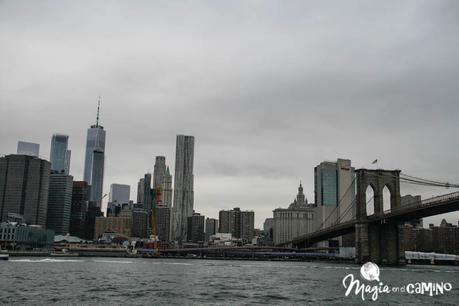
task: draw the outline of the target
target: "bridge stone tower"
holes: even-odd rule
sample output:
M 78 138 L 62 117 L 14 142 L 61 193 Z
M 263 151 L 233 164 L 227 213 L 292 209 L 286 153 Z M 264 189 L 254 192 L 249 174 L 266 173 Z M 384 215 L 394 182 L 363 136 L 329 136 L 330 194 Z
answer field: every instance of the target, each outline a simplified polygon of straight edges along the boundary
M 389 221 L 384 218 L 383 197 L 383 190 L 386 186 L 390 192 L 390 206 L 391 210 L 397 209 L 401 206 L 400 187 L 399 177 L 401 170 L 379 170 L 358 169 L 356 172 L 357 187 L 356 202 L 356 216 L 357 222 L 355 230 L 356 260 L 357 263 L 363 263 L 370 261 L 380 264 L 387 264 L 391 265 L 402 264 L 405 262 L 403 235 L 400 223 L 393 220 Z M 369 186 L 373 189 L 374 213 L 368 217 L 367 210 L 367 202 L 371 200 L 366 198 L 366 192 Z

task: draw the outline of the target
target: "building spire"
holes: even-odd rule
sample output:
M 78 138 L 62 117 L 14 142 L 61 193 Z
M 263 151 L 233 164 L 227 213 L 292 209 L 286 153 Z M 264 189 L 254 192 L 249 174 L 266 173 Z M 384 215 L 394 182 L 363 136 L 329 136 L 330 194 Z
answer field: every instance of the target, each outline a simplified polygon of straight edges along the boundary
M 99 95 L 98 104 L 97 110 L 96 123 L 96 127 L 100 126 L 99 125 L 99 118 L 100 102 L 100 98 L 101 98 Z

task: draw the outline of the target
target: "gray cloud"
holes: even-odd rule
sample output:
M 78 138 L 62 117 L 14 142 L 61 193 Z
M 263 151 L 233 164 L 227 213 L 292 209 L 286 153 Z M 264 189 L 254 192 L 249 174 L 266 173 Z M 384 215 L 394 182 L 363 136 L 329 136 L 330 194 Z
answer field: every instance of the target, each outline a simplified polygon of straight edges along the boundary
M 377 3 L 364 1 L 271 1 L 191 2 L 173 3 L 166 1 L 130 3 L 119 1 L 101 3 L 64 1 L 19 2 L 2 0 L 0 7 L 0 153 L 13 153 L 18 139 L 42 143 L 41 153 L 48 158 L 51 134 L 57 132 L 69 134 L 72 153 L 71 173 L 81 180 L 86 129 L 94 121 L 97 96 L 102 94 L 102 123 L 107 130 L 106 191 L 111 183 L 128 183 L 135 190 L 137 180 L 148 169 L 153 170 L 154 155 L 166 155 L 172 168 L 175 155 L 175 134 L 184 133 L 196 136 L 195 184 L 196 210 L 216 218 L 219 209 L 237 206 L 255 211 L 258 226 L 277 207 L 287 205 L 295 195 L 299 179 L 303 180 L 308 198 L 313 198 L 313 167 L 323 160 L 333 160 L 339 157 L 350 158 L 356 167 L 365 166 L 377 157 L 384 168 L 399 168 L 407 173 L 428 178 L 459 182 L 459 175 L 455 167 L 459 147 L 456 139 L 458 128 L 459 21 L 457 1 L 386 1 Z M 404 185 L 404 192 L 418 192 L 428 197 L 448 190 L 424 190 Z M 447 215 L 450 222 L 457 222 L 459 213 Z

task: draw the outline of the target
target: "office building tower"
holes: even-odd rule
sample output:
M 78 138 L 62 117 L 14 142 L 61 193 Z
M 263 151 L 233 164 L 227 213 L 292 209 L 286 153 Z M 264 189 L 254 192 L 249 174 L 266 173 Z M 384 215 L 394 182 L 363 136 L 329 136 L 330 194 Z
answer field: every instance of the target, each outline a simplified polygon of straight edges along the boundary
M 99 125 L 99 114 L 100 98 L 99 100 L 96 120 L 96 124 L 91 126 L 87 131 L 87 137 L 84 172 L 84 179 L 91 187 L 90 201 L 95 201 L 97 206 L 101 207 L 103 191 L 104 166 L 105 148 L 105 138 L 106 134 L 103 126 Z
M 218 220 L 213 218 L 206 218 L 205 223 L 205 240 L 208 241 L 209 241 L 210 236 L 215 235 L 218 231 Z
M 161 204 L 156 206 L 156 223 L 157 227 L 156 231 L 159 241 L 165 242 L 169 242 L 170 240 L 170 228 L 171 212 L 171 208 L 166 206 L 165 204 Z
M 337 162 L 323 162 L 314 168 L 315 200 L 316 205 L 322 208 L 317 210 L 320 213 L 317 219 L 318 225 L 322 224 L 326 227 L 339 220 L 342 222 L 352 220 L 355 216 L 355 205 L 352 205 L 355 200 L 355 170 L 351 165 L 351 161 L 344 159 L 338 159 Z M 334 208 L 339 205 L 338 209 Z
M 0 221 L 7 220 L 8 213 L 13 213 L 22 215 L 27 223 L 37 225 L 46 226 L 46 222 L 50 168 L 50 162 L 33 156 L 12 154 L 0 158 Z
M 148 238 L 149 236 L 148 230 L 149 216 L 147 212 L 143 209 L 134 208 L 132 212 L 132 237 L 144 238 Z
M 47 228 L 53 230 L 56 235 L 65 235 L 69 233 L 71 213 L 72 201 L 73 177 L 64 173 L 56 173 L 52 171 L 50 175 L 49 182 L 48 204 L 47 211 Z
M 242 239 L 244 243 L 245 242 L 250 242 L 254 236 L 254 211 L 242 211 L 237 207 L 232 210 L 223 210 L 219 212 L 219 233 L 231 233 L 234 238 Z
M 166 172 L 163 184 L 162 197 L 162 201 L 165 205 L 171 209 L 172 209 L 172 175 L 170 174 L 169 167 L 167 167 L 166 170 Z
M 90 188 L 87 182 L 83 181 L 73 181 L 72 196 L 71 210 L 70 221 L 70 229 L 69 231 L 71 236 L 76 236 L 81 238 L 86 237 L 86 221 L 88 209 L 88 204 L 90 192 Z
M 102 213 L 100 208 L 97 203 L 93 201 L 89 201 L 88 204 L 88 210 L 86 214 L 85 233 L 85 237 L 80 237 L 82 238 L 90 240 L 94 239 L 95 235 L 95 228 L 96 218 L 101 217 L 103 217 L 103 213 Z
M 150 173 L 146 173 L 144 176 L 143 181 L 143 185 L 141 189 L 142 199 L 143 208 L 147 210 L 147 212 L 151 213 L 152 209 L 153 200 L 153 196 L 151 186 L 151 181 L 152 177 Z
M 194 148 L 194 136 L 177 135 L 176 144 L 175 176 L 174 181 L 174 189 L 173 212 L 171 231 L 172 233 L 172 239 L 178 242 L 179 244 L 187 240 L 187 219 L 193 215 L 194 200 L 193 187 L 193 170 Z
M 69 174 L 70 161 L 70 157 L 71 153 L 68 149 L 68 140 L 69 136 L 60 134 L 55 134 L 52 136 L 51 145 L 50 158 L 51 166 L 51 170 L 57 173 L 62 173 Z
M 138 183 L 137 186 L 137 203 L 139 204 L 143 204 L 144 196 L 144 178 L 141 178 Z
M 17 154 L 26 155 L 30 156 L 39 157 L 39 149 L 40 145 L 35 143 L 28 142 L 22 141 L 18 141 L 17 148 Z
M 204 230 L 204 225 L 205 217 L 200 215 L 199 213 L 193 213 L 192 216 L 188 217 L 187 224 L 187 240 L 188 242 L 199 243 L 203 243 L 205 239 Z
M 163 156 L 156 156 L 155 164 L 154 166 L 153 183 L 153 187 L 154 189 L 158 188 L 162 188 L 166 172 L 166 168 L 165 157 Z
M 111 184 L 110 188 L 109 201 L 113 203 L 116 202 L 120 204 L 124 204 L 129 203 L 130 199 L 130 187 L 129 185 L 119 184 Z

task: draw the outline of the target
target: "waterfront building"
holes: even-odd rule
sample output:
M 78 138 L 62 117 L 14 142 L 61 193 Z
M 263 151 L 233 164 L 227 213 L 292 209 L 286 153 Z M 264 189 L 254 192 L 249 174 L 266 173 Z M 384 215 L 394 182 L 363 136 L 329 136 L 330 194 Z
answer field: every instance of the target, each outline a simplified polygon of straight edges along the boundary
M 271 222 L 272 228 L 273 241 L 275 245 L 289 241 L 301 235 L 313 232 L 315 227 L 314 218 L 316 208 L 314 204 L 308 204 L 307 200 L 303 192 L 303 188 L 300 182 L 297 196 L 288 208 L 278 208 L 273 211 L 273 221 L 267 223 L 266 226 L 268 230 Z
M 254 211 L 242 211 L 237 207 L 232 210 L 221 210 L 219 213 L 219 233 L 231 233 L 234 238 L 241 239 L 245 242 L 251 242 L 254 236 Z
M 45 229 L 43 227 L 34 225 L 30 226 L 24 223 L 12 222 L 6 221 L 0 223 L 0 241 L 2 242 L 2 246 L 8 249 L 31 250 L 38 248 L 51 248 L 54 241 L 54 231 Z
M 132 214 L 128 211 L 126 214 L 115 217 L 96 217 L 95 222 L 95 230 L 94 239 L 99 239 L 104 233 L 109 232 L 117 233 L 127 237 L 131 237 L 132 233 L 132 225 L 133 221 Z
M 33 156 L 12 154 L 0 158 L 0 221 L 6 221 L 8 213 L 13 213 L 22 215 L 28 224 L 34 224 L 46 227 L 46 223 L 50 169 L 50 162 Z
M 17 154 L 22 155 L 26 155 L 35 157 L 39 157 L 39 149 L 40 145 L 36 143 L 27 142 L 23 141 L 18 141 L 17 148 Z
M 218 220 L 213 218 L 206 218 L 205 225 L 205 241 L 209 241 L 210 237 L 210 236 L 214 235 L 218 232 L 219 224 Z
M 204 225 L 205 217 L 200 215 L 199 213 L 193 213 L 193 215 L 189 217 L 188 216 L 187 225 L 188 229 L 187 230 L 187 240 L 188 242 L 199 243 L 203 243 L 205 239 L 204 232 Z
M 103 126 L 99 125 L 99 114 L 100 98 L 97 111 L 96 124 L 92 125 L 87 131 L 87 136 L 84 171 L 84 179 L 91 187 L 90 201 L 95 201 L 97 206 L 101 207 L 103 188 L 104 169 L 105 149 L 105 143 L 106 133 Z
M 156 206 L 156 223 L 157 229 L 156 231 L 159 241 L 164 242 L 169 242 L 170 240 L 170 228 L 171 212 L 171 208 L 164 204 L 160 204 Z
M 175 174 L 174 183 L 174 196 L 172 214 L 171 235 L 171 239 L 178 242 L 180 244 L 187 240 L 187 218 L 193 215 L 194 204 L 193 181 L 194 140 L 194 136 L 177 135 L 176 144 Z
M 48 204 L 47 211 L 47 228 L 53 230 L 56 235 L 65 235 L 69 234 L 71 213 L 72 201 L 73 177 L 64 173 L 65 172 L 56 173 L 52 171 L 50 175 L 49 182 Z
M 86 232 L 86 221 L 88 209 L 88 205 L 90 190 L 88 183 L 84 181 L 73 181 L 71 209 L 69 232 L 71 236 L 76 236 L 82 238 L 87 237 Z
M 351 220 L 355 218 L 355 205 L 353 205 L 355 201 L 355 170 L 351 165 L 351 161 L 347 159 L 338 159 L 337 162 L 330 162 L 324 161 L 314 168 L 315 204 L 318 206 L 316 220 L 317 229 L 330 226 L 338 221 L 343 222 Z M 338 209 L 335 208 L 339 205 Z
M 52 137 L 50 154 L 51 170 L 57 173 L 62 173 L 69 174 L 70 162 L 71 152 L 68 148 L 68 142 L 69 136 L 61 134 L 54 134 Z
M 88 210 L 86 214 L 85 231 L 85 236 L 81 238 L 83 238 L 87 240 L 91 240 L 94 239 L 95 235 L 95 228 L 96 218 L 104 216 L 97 202 L 92 201 L 88 201 Z
M 132 237 L 144 238 L 148 238 L 149 236 L 148 229 L 148 225 L 149 221 L 148 218 L 149 216 L 146 210 L 138 208 L 133 208 L 132 213 L 132 231 L 131 233 Z

